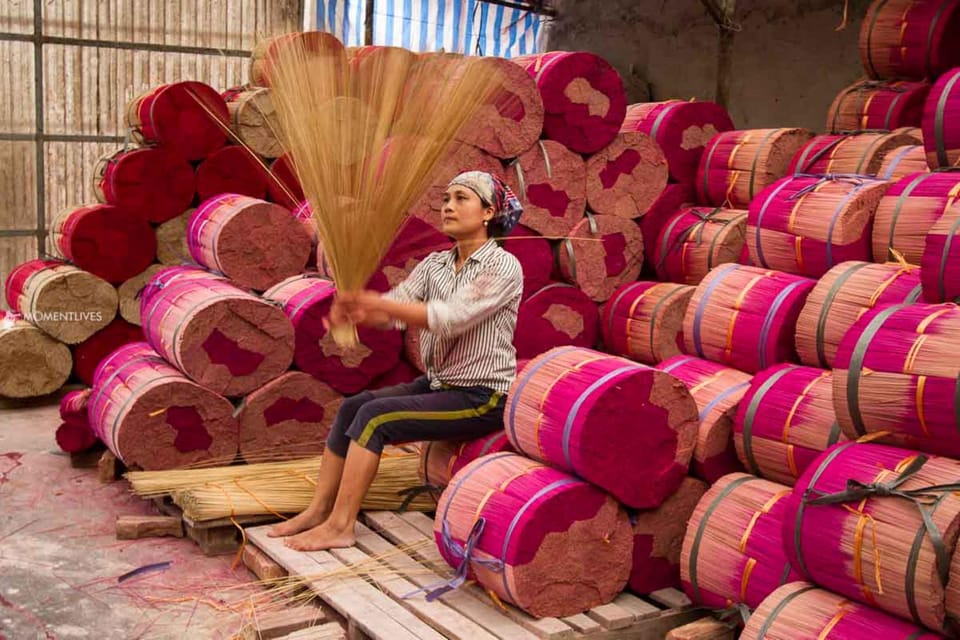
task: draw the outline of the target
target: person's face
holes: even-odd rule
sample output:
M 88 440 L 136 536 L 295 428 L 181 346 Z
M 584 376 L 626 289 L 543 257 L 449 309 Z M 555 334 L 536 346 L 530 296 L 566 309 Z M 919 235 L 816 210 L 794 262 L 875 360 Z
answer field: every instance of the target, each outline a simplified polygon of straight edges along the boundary
M 484 221 L 489 221 L 493 219 L 494 213 L 493 207 L 484 207 L 480 198 L 473 190 L 461 185 L 453 185 L 447 189 L 444 195 L 441 219 L 443 232 L 456 239 L 463 239 L 472 238 L 485 234 Z

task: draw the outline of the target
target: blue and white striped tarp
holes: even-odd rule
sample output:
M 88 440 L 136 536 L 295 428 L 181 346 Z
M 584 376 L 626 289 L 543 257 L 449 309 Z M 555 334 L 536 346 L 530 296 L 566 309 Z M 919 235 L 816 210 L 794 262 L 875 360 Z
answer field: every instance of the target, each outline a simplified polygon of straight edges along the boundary
M 526 10 L 485 3 L 481 0 L 374 0 L 373 45 L 401 46 L 416 51 L 443 51 L 480 55 L 507 57 L 537 53 L 542 17 Z M 329 31 L 339 38 L 348 46 L 364 45 L 364 27 L 366 16 L 366 0 L 307 0 L 304 29 Z

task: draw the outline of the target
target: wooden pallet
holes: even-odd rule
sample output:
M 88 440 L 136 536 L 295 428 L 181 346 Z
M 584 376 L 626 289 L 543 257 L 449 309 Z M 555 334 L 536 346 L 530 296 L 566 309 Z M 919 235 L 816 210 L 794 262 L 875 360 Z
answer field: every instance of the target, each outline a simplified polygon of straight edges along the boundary
M 237 516 L 233 518 L 222 518 L 206 521 L 195 521 L 184 515 L 182 509 L 178 506 L 168 497 L 152 499 L 160 514 L 181 518 L 186 537 L 196 542 L 205 555 L 211 556 L 235 553 L 240 547 L 242 540 L 241 530 L 238 526 L 243 527 L 276 522 L 278 518 L 272 515 L 255 515 Z
M 611 603 L 571 617 L 536 619 L 510 605 L 497 606 L 480 586 L 469 584 L 428 603 L 422 594 L 405 598 L 420 587 L 434 584 L 452 574 L 433 543 L 433 520 L 421 513 L 366 512 L 357 528 L 357 544 L 354 548 L 306 553 L 290 550 L 280 539 L 266 537 L 267 526 L 246 529 L 248 539 L 293 575 L 301 575 L 311 590 L 346 619 L 349 638 L 368 637 L 377 640 L 571 640 L 588 637 L 592 640 L 662 640 L 670 630 L 706 616 L 706 612 L 693 607 L 683 593 L 671 588 L 644 598 L 624 593 Z M 343 570 L 347 565 L 354 565 L 352 572 Z

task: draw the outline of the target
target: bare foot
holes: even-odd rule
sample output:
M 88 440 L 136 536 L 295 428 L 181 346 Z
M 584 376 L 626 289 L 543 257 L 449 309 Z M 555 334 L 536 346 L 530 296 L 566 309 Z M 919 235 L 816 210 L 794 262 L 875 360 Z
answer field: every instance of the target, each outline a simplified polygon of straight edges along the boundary
M 345 528 L 336 527 L 330 521 L 287 539 L 283 542 L 290 548 L 302 551 L 317 551 L 335 548 L 344 548 L 353 546 L 356 542 L 353 524 Z
M 267 533 L 267 537 L 284 537 L 293 535 L 316 527 L 324 523 L 329 515 L 329 512 L 322 510 L 312 510 L 308 508 L 293 518 L 275 525 Z

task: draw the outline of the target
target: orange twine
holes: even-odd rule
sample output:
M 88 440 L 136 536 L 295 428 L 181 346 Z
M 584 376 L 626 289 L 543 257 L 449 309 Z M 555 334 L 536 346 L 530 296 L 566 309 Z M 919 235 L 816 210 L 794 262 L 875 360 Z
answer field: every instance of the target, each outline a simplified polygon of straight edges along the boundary
M 846 605 L 850 603 L 844 600 L 837 604 L 838 611 L 823 629 L 816 639 L 819 640 L 825 640 L 829 637 L 832 630 L 842 619 L 847 613 Z
M 626 337 L 626 350 L 627 354 L 632 354 L 631 343 L 631 335 L 630 328 L 634 318 L 634 313 L 637 307 L 647 294 L 657 286 L 651 286 L 640 294 L 632 303 L 627 317 L 625 329 Z M 655 322 L 655 318 L 651 318 L 651 322 Z
M 725 353 L 725 357 L 728 361 L 732 354 L 732 344 L 733 332 L 736 324 L 736 320 L 740 311 L 740 307 L 749 291 L 761 280 L 765 277 L 772 276 L 774 272 L 768 271 L 760 275 L 754 276 L 742 290 L 734 302 L 733 307 L 734 312 L 729 322 L 726 339 Z

